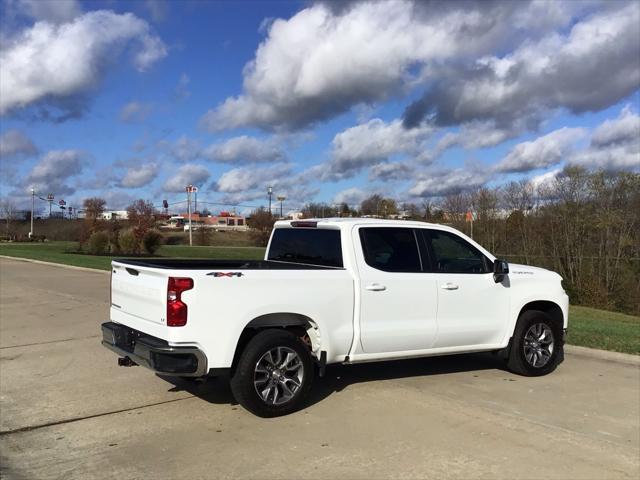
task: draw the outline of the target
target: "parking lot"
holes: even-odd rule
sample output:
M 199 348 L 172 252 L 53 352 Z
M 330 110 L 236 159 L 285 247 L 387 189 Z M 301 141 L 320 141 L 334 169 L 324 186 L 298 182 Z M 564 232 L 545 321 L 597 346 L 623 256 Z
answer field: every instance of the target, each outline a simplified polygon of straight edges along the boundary
M 640 475 L 640 367 L 632 362 L 603 360 L 570 352 L 555 374 L 541 378 L 527 378 L 511 375 L 490 353 L 329 368 L 326 379 L 317 381 L 311 403 L 304 410 L 284 418 L 259 419 L 236 405 L 223 379 L 200 384 L 158 377 L 140 367 L 118 368 L 115 355 L 100 346 L 99 324 L 108 318 L 108 274 L 2 259 L 0 263 L 0 459 L 2 476 L 7 479 L 176 478 L 482 478 L 636 478 Z

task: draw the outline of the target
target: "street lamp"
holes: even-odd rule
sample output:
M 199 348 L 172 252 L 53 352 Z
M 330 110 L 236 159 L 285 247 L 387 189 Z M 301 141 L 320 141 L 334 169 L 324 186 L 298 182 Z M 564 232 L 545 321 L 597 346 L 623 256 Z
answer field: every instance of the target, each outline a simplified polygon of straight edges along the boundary
M 186 186 L 187 198 L 188 207 L 189 227 L 189 245 L 192 246 L 192 219 L 191 198 L 191 194 L 194 193 L 197 195 L 198 188 L 190 184 Z
M 48 194 L 47 196 L 47 200 L 49 203 L 49 218 L 51 218 L 52 203 L 54 199 L 54 195 L 52 194 Z
M 272 186 L 269 186 L 267 190 L 267 192 L 269 200 L 269 214 L 271 215 L 272 212 L 271 209 L 272 200 L 273 190 Z
M 29 238 L 33 238 L 34 232 L 34 219 L 35 199 L 35 189 L 31 188 L 32 199 L 31 220 L 30 230 L 29 234 Z
M 283 203 L 286 198 L 286 197 L 282 195 L 278 195 L 280 196 L 277 196 L 277 200 L 280 201 L 280 218 L 283 218 Z

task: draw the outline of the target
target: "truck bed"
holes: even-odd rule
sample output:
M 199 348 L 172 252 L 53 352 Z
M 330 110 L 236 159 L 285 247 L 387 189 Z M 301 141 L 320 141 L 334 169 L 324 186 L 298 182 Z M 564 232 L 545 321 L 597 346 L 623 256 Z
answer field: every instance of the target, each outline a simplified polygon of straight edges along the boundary
M 124 265 L 153 268 L 165 269 L 188 270 L 212 270 L 223 269 L 246 270 L 336 270 L 336 267 L 331 267 L 290 262 L 263 260 L 223 260 L 201 259 L 178 259 L 156 258 L 126 259 L 114 259 L 114 261 Z

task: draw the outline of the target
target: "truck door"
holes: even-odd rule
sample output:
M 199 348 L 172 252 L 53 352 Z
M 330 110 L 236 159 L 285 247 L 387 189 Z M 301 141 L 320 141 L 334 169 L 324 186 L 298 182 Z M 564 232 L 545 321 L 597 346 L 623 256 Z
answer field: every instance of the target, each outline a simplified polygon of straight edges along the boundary
M 493 278 L 492 262 L 480 251 L 465 239 L 455 233 L 436 229 L 420 229 L 418 234 L 422 234 L 431 257 L 432 269 L 437 280 L 438 304 L 438 336 L 434 348 L 493 345 L 500 343 L 505 333 L 510 305 L 508 281 L 496 284 Z
M 423 350 L 432 347 L 437 333 L 436 315 L 437 311 L 437 291 L 433 274 L 424 272 L 423 263 L 418 245 L 417 231 L 410 227 L 363 227 L 358 228 L 360 247 L 356 246 L 361 293 L 360 317 L 361 343 L 364 353 L 406 352 L 412 350 Z

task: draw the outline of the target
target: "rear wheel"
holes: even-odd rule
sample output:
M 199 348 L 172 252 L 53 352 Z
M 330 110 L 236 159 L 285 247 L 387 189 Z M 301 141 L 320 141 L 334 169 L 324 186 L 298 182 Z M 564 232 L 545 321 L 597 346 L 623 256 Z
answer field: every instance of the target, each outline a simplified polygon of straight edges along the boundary
M 513 336 L 507 363 L 509 369 L 515 373 L 527 376 L 541 376 L 552 372 L 564 359 L 562 340 L 562 327 L 552 320 L 550 316 L 544 312 L 535 310 L 525 311 L 520 317 Z
M 312 384 L 314 371 L 312 358 L 307 346 L 291 332 L 273 329 L 260 332 L 250 340 L 241 355 L 231 381 L 231 388 L 235 398 L 244 408 L 261 417 L 272 417 L 284 415 L 294 412 L 302 406 Z

